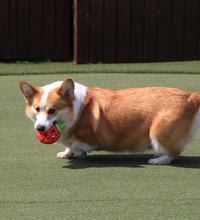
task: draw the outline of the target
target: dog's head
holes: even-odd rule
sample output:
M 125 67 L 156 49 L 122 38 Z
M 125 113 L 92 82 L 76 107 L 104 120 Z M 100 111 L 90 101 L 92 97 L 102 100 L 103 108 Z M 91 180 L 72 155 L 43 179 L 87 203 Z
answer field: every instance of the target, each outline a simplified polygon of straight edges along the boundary
M 70 123 L 73 118 L 73 102 L 75 98 L 74 91 L 74 82 L 71 78 L 67 78 L 62 83 L 61 81 L 42 87 L 35 87 L 26 82 L 22 81 L 19 82 L 19 88 L 21 92 L 25 98 L 26 102 L 26 114 L 35 124 L 35 130 L 43 132 L 49 130 L 52 125 L 55 121 L 63 123 Z

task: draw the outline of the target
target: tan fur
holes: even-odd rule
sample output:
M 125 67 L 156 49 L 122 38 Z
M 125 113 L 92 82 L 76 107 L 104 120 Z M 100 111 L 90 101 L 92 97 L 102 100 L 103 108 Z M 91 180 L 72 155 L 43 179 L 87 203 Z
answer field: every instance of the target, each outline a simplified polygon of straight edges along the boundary
M 71 123 L 73 121 L 72 126 L 63 134 L 62 139 L 63 144 L 69 138 L 73 139 L 75 148 L 82 142 L 86 150 L 87 146 L 95 149 L 99 144 L 102 150 L 113 151 L 139 151 L 147 149 L 150 144 L 154 143 L 158 149 L 154 149 L 155 155 L 161 153 L 161 157 L 157 159 L 151 159 L 148 163 L 155 164 L 169 164 L 173 158 L 180 154 L 190 138 L 194 136 L 198 128 L 197 112 L 200 106 L 200 98 L 198 94 L 185 92 L 178 89 L 159 87 L 135 88 L 120 90 L 116 91 L 98 88 L 86 88 L 86 95 L 81 104 L 81 108 L 78 116 L 74 122 L 73 119 L 75 109 L 73 103 L 75 101 L 74 84 L 70 77 L 63 81 L 61 86 L 51 90 L 48 94 L 45 105 L 46 111 L 48 113 L 48 109 L 55 109 L 57 114 L 62 111 L 62 115 L 58 117 L 61 122 Z M 26 113 L 28 117 L 35 117 L 32 108 L 35 109 L 40 105 L 40 100 L 42 96 L 43 92 L 42 88 L 34 87 L 27 83 L 22 81 L 19 85 L 20 89 L 26 100 Z M 59 158 L 67 158 L 74 153 L 67 148 L 66 152 L 59 153 Z M 78 152 L 80 156 L 86 154 L 82 148 L 83 153 L 77 148 L 74 152 Z M 45 118 L 56 116 L 48 115 Z M 195 128 L 193 132 L 193 125 Z
M 35 115 L 32 109 L 32 105 L 35 108 L 37 108 L 39 105 L 41 98 L 43 94 L 43 89 L 40 87 L 35 87 L 26 82 L 22 81 L 20 81 L 19 86 L 19 88 L 22 94 L 23 94 L 26 101 L 26 113 L 27 117 L 35 119 Z
M 73 115 L 73 106 L 72 101 L 74 100 L 74 96 L 73 98 L 69 100 L 70 99 L 63 99 L 58 88 L 54 89 L 49 92 L 49 95 L 46 102 L 46 106 L 49 106 L 47 107 L 52 108 L 58 110 L 63 110 L 68 109 L 68 115 L 66 112 L 66 117 L 63 116 L 63 122 L 67 122 L 68 123 L 72 121 Z
M 181 143 L 187 138 L 194 122 L 194 118 L 199 108 L 199 95 L 185 92 L 177 89 L 165 88 L 141 88 L 129 89 L 117 91 L 105 90 L 98 88 L 88 88 L 87 92 L 87 96 L 84 103 L 84 108 L 81 113 L 79 121 L 74 128 L 70 131 L 70 136 L 73 133 L 78 141 L 86 143 L 92 147 L 99 143 L 101 144 L 102 149 L 110 151 L 120 151 L 124 150 L 139 151 L 141 147 L 150 145 L 152 139 L 157 139 L 162 146 L 170 152 L 168 156 L 175 156 L 181 153 L 182 149 Z

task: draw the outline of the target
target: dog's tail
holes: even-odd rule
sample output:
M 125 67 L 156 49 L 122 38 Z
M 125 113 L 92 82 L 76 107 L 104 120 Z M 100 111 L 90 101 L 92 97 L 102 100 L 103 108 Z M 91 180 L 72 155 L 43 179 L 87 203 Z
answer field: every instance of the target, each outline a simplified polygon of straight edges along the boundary
M 188 106 L 190 110 L 191 110 L 193 114 L 197 114 L 198 111 L 200 107 L 200 96 L 196 93 L 191 93 L 191 94 L 188 99 Z

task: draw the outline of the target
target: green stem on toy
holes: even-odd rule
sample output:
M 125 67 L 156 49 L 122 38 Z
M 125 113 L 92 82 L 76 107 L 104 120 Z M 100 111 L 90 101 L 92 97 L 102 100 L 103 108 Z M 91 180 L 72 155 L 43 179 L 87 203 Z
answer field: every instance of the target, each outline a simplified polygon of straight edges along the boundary
M 62 130 L 65 126 L 65 125 L 58 122 L 55 122 L 55 125 L 58 130 L 60 134 L 62 134 Z

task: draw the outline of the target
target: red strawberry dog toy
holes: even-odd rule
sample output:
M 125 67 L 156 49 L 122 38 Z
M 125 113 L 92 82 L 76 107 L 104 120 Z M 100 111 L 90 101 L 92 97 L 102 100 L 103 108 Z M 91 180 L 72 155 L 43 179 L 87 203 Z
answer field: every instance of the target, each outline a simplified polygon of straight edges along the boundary
M 64 124 L 62 124 L 58 122 L 54 123 L 56 124 L 53 124 L 49 130 L 45 132 L 41 132 L 37 131 L 36 136 L 37 134 L 37 137 L 41 143 L 48 144 L 52 144 L 56 142 L 57 142 L 60 137 L 60 134 L 62 134 L 62 129 L 64 128 Z

